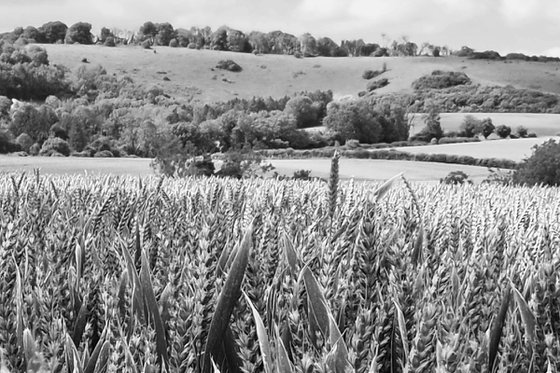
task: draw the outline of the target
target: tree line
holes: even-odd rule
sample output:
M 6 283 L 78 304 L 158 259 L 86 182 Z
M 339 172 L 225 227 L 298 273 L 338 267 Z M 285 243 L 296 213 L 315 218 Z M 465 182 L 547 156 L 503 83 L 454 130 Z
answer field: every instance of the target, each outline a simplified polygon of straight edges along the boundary
M 35 43 L 98 44 L 109 46 L 133 44 L 146 47 L 159 46 L 179 47 L 262 54 L 285 54 L 305 57 L 322 56 L 336 57 L 345 56 L 409 56 L 428 55 L 436 57 L 451 54 L 447 46 L 436 46 L 426 42 L 418 45 L 404 37 L 398 40 L 389 40 L 385 35 L 383 44 L 366 42 L 362 39 L 346 40 L 337 43 L 328 37 L 315 37 L 309 33 L 297 36 L 279 30 L 268 32 L 252 31 L 248 33 L 225 26 L 213 30 L 209 27 L 174 28 L 170 23 L 156 23 L 148 21 L 141 25 L 136 33 L 115 28 L 102 27 L 98 35 L 92 34 L 92 24 L 85 22 L 78 22 L 69 26 L 60 21 L 51 21 L 39 27 L 30 26 L 16 28 L 12 31 L 0 34 L 0 38 L 12 43 L 19 41 Z

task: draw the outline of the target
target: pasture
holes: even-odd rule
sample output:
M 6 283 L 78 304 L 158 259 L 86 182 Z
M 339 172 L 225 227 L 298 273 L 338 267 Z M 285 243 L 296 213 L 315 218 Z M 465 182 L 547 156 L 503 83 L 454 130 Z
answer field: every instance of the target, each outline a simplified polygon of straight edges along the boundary
M 51 63 L 63 65 L 73 71 L 82 64 L 82 59 L 86 57 L 90 65 L 100 64 L 111 74 L 130 77 L 136 82 L 145 86 L 157 85 L 174 97 L 189 99 L 193 98 L 205 102 L 223 101 L 234 98 L 269 97 L 278 97 L 302 91 L 332 90 L 336 97 L 356 95 L 366 87 L 367 81 L 361 77 L 365 69 L 380 70 L 385 63 L 388 70 L 381 76 L 390 80 L 390 85 L 378 90 L 379 93 L 400 92 L 410 92 L 412 82 L 421 76 L 436 70 L 464 71 L 475 83 L 486 85 L 510 85 L 521 88 L 537 89 L 548 92 L 560 93 L 560 63 L 516 62 L 473 60 L 455 57 L 418 57 L 412 58 L 390 57 L 375 58 L 371 57 L 319 57 L 298 59 L 292 56 L 280 55 L 260 55 L 179 48 L 155 47 L 156 52 L 138 47 L 110 47 L 78 45 L 51 45 L 41 45 L 47 50 Z M 223 59 L 232 59 L 242 66 L 243 71 L 238 73 L 227 72 L 214 68 L 218 61 Z M 163 81 L 163 77 L 167 77 L 170 81 Z

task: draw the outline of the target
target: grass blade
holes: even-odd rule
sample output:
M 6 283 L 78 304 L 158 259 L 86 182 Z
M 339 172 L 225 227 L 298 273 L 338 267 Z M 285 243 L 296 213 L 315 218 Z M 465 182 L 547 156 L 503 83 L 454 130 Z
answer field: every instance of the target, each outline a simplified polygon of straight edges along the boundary
M 202 373 L 209 373 L 211 368 L 211 356 L 216 361 L 224 361 L 223 357 L 219 356 L 220 344 L 224 333 L 229 323 L 229 319 L 234 307 L 238 300 L 241 294 L 241 286 L 247 265 L 252 244 L 253 226 L 252 222 L 243 238 L 242 243 L 237 252 L 232 264 L 227 278 L 218 298 L 216 308 L 211 323 L 207 339 L 203 358 Z
M 263 322 L 257 310 L 254 306 L 249 297 L 244 291 L 243 293 L 247 303 L 250 307 L 252 311 L 256 326 L 258 340 L 263 360 L 264 368 L 266 373 L 273 373 L 272 357 L 271 353 L 271 349 L 266 330 Z

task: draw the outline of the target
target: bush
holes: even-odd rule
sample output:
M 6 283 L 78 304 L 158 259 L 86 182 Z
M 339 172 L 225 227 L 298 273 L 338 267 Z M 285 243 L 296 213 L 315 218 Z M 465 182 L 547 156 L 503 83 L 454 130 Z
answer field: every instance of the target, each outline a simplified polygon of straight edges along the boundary
M 115 42 L 114 37 L 108 36 L 104 43 L 104 46 L 109 47 L 114 47 L 116 46 Z
M 367 69 L 369 70 L 365 70 L 362 75 L 362 78 L 368 80 L 372 79 L 382 74 L 383 72 L 384 71 L 374 70 L 376 71 L 372 70 Z
M 103 151 L 99 151 L 94 154 L 94 157 L 99 158 L 111 158 L 114 156 L 112 152 L 108 150 L 101 150 Z
M 495 131 L 497 135 L 501 138 L 507 138 L 511 133 L 511 127 L 504 125 L 500 125 L 496 127 Z
M 534 146 L 532 155 L 528 158 L 524 160 L 516 171 L 513 176 L 513 181 L 517 184 L 535 185 L 540 184 L 552 186 L 560 186 L 560 142 L 550 139 L 542 144 Z
M 461 143 L 480 142 L 480 139 L 476 138 L 468 137 L 449 137 L 445 136 L 447 137 L 443 137 L 437 142 L 440 144 L 446 144 Z
M 383 78 L 381 79 L 369 82 L 367 85 L 367 91 L 370 92 L 384 87 L 388 85 L 389 84 L 389 80 L 385 78 Z
M 33 140 L 28 134 L 24 133 L 22 133 L 17 137 L 15 142 L 19 145 L 22 151 L 29 153 L 29 150 L 33 144 Z
M 54 153 L 58 153 L 66 156 L 70 155 L 70 146 L 66 141 L 56 137 L 49 137 L 43 144 L 39 153 L 39 155 L 44 156 L 50 156 Z
M 518 136 L 518 137 L 523 138 L 527 137 L 528 131 L 524 126 L 519 126 L 516 128 L 516 132 Z
M 426 75 L 421 77 L 412 83 L 412 87 L 416 90 L 433 89 L 442 89 L 460 85 L 470 84 L 471 82 L 470 78 L 466 74 L 462 72 L 444 71 L 437 70 L 433 71 L 431 75 Z
M 461 185 L 467 183 L 472 183 L 472 181 L 468 179 L 468 175 L 462 171 L 451 171 L 445 178 L 441 179 L 440 178 L 440 183 L 451 185 Z
M 148 40 L 144 40 L 141 45 L 143 47 L 141 48 L 147 49 L 151 49 L 151 42 Z
M 233 72 L 238 72 L 242 71 L 242 67 L 238 64 L 232 60 L 220 60 L 216 66 L 215 65 L 216 68 L 225 70 Z

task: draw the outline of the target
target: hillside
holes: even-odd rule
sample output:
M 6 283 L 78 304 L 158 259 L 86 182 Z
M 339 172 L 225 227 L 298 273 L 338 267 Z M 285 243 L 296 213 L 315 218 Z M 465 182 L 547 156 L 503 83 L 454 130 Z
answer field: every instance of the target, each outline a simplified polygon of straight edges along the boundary
M 74 71 L 85 57 L 92 64 L 100 64 L 111 74 L 128 75 L 137 83 L 160 86 L 173 96 L 188 98 L 192 97 L 204 102 L 222 101 L 238 97 L 267 96 L 278 97 L 305 90 L 332 90 L 336 97 L 356 94 L 365 89 L 367 82 L 361 77 L 365 69 L 380 70 L 385 62 L 388 70 L 381 76 L 390 80 L 390 84 L 377 92 L 382 93 L 410 91 L 412 81 L 435 70 L 463 71 L 476 83 L 487 85 L 512 85 L 516 87 L 534 89 L 560 94 L 560 62 L 543 62 L 471 60 L 457 57 L 383 57 L 379 58 L 365 57 L 321 57 L 300 59 L 284 55 L 260 55 L 179 48 L 155 47 L 156 52 L 138 47 L 121 47 L 111 48 L 99 46 L 45 44 L 51 63 L 64 65 Z M 213 69 L 217 62 L 223 59 L 232 59 L 242 66 L 243 72 L 236 73 Z M 170 81 L 162 80 L 166 76 Z

